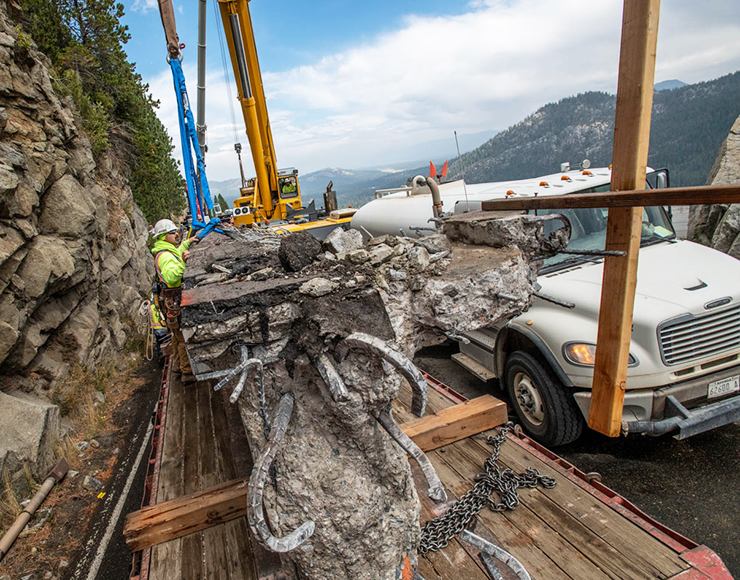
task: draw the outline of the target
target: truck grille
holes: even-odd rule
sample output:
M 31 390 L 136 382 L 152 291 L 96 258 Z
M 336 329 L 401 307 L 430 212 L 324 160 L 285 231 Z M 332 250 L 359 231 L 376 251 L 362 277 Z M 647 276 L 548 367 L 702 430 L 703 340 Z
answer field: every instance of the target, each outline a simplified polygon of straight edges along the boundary
M 732 308 L 697 316 L 688 316 L 663 323 L 658 328 L 659 341 L 663 360 L 666 365 L 673 365 L 685 363 L 729 350 L 740 346 L 740 305 Z

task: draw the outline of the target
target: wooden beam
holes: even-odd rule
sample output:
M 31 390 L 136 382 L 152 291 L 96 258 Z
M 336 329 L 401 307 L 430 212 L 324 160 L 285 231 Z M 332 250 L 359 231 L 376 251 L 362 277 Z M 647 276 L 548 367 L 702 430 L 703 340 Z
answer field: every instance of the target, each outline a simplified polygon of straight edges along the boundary
M 506 404 L 490 395 L 483 396 L 443 409 L 432 415 L 428 415 L 401 425 L 401 429 L 424 451 L 429 451 L 491 429 L 507 422 L 508 418 Z
M 482 210 L 489 211 L 555 209 L 635 207 L 689 205 L 703 205 L 740 203 L 740 185 L 718 186 L 686 187 L 665 189 L 618 191 L 603 193 L 588 193 L 553 196 L 523 197 L 490 200 L 482 202 Z
M 605 258 L 591 404 L 588 423 L 591 428 L 610 437 L 618 437 L 620 432 L 630 344 L 643 207 L 613 207 L 609 211 L 605 249 L 609 251 L 623 251 L 627 253 L 626 258 L 609 257 Z M 612 191 L 636 190 L 645 187 L 660 5 L 660 0 L 625 0 L 624 5 L 613 153 Z
M 133 552 L 193 533 L 246 515 L 247 479 L 236 479 L 205 490 L 188 495 L 131 513 L 127 515 L 123 531 L 128 549 Z

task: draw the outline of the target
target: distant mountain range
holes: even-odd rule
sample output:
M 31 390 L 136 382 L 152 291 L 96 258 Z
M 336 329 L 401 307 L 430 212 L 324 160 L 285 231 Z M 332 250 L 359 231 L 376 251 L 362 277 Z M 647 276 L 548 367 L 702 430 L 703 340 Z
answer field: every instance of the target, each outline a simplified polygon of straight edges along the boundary
M 682 87 L 687 86 L 687 83 L 681 81 L 676 79 L 663 81 L 654 85 L 654 91 L 672 90 L 678 88 Z
M 300 176 L 300 181 L 305 203 L 314 198 L 318 206 L 323 205 L 322 195 L 329 181 L 333 181 L 340 206 L 359 206 L 372 199 L 375 190 L 403 186 L 408 178 L 429 172 L 428 158 L 441 165 L 445 158 L 450 160 L 450 180 L 464 175 L 469 183 L 520 179 L 554 172 L 566 161 L 575 165 L 587 157 L 595 167 L 611 164 L 616 96 L 601 92 L 588 92 L 545 105 L 522 121 L 502 132 L 478 133 L 463 145 L 461 136 L 462 159 L 458 162 L 452 138 L 446 154 L 432 153 L 440 143 L 429 143 L 419 150 L 417 161 L 388 166 L 357 170 L 329 168 Z M 672 186 L 701 185 L 705 183 L 720 146 L 740 112 L 740 71 L 714 80 L 690 85 L 677 80 L 664 81 L 655 85 L 655 90 L 648 162 L 654 168 L 668 167 Z M 238 180 L 211 183 L 211 189 L 233 203 L 238 186 Z
M 477 149 L 462 156 L 462 165 L 456 161 L 451 164 L 451 177 L 459 177 L 464 172 L 468 182 L 475 183 L 531 177 L 556 171 L 562 162 L 576 163 L 587 157 L 595 167 L 611 164 L 616 96 L 605 93 L 589 92 L 546 105 L 519 123 L 500 133 Z M 654 96 L 648 162 L 653 168 L 668 167 L 672 186 L 704 185 L 719 148 L 740 113 L 740 71 L 714 80 L 656 92 Z
M 415 175 L 419 174 L 419 167 L 424 166 L 423 174 L 428 175 L 430 160 L 441 167 L 446 159 L 451 160 L 457 156 L 454 135 L 446 139 L 439 139 L 418 144 L 414 150 L 409 150 L 408 160 L 393 164 L 359 169 L 326 168 L 313 172 L 299 175 L 299 181 L 305 205 L 313 198 L 318 206 L 323 206 L 323 195 L 329 182 L 333 180 L 333 189 L 337 192 L 339 205 L 358 207 L 373 198 L 374 191 L 381 188 L 398 187 L 404 184 L 408 174 Z M 221 181 L 209 181 L 209 186 L 214 197 L 220 193 L 231 206 L 238 195 L 239 179 Z M 496 129 L 469 134 L 458 135 L 461 152 L 471 151 L 497 134 Z

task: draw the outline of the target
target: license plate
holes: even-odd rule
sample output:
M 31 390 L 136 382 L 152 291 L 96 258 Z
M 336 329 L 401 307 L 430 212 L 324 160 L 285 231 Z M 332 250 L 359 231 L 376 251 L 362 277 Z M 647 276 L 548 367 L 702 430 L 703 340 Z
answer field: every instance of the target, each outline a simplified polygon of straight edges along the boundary
M 731 377 L 710 383 L 709 382 L 707 398 L 715 398 L 723 396 L 727 394 L 740 391 L 740 375 L 736 375 Z

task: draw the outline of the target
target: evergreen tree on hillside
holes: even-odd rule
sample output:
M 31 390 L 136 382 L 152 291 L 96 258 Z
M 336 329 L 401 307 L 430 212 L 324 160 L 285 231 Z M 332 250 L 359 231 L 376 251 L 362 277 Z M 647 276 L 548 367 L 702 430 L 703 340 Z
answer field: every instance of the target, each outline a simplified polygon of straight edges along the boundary
M 83 127 L 89 136 L 95 155 L 113 146 L 118 155 L 127 160 L 131 172 L 129 181 L 135 200 L 151 224 L 161 218 L 181 213 L 185 206 L 184 183 L 175 161 L 171 156 L 172 141 L 153 110 L 159 105 L 148 93 L 148 88 L 127 58 L 123 48 L 130 38 L 127 27 L 120 23 L 125 11 L 123 5 L 112 0 L 20 0 L 24 11 L 24 26 L 39 47 L 51 60 L 57 71 L 55 90 L 73 97 L 83 119 Z
M 227 209 L 229 208 L 229 204 L 228 203 L 220 193 L 217 196 L 217 201 L 222 211 Z
M 558 172 L 561 162 L 569 162 L 574 166 L 587 157 L 595 167 L 611 164 L 616 97 L 605 93 L 589 92 L 545 105 L 527 118 L 497 135 L 475 150 L 463 155 L 461 164 L 459 160 L 452 161 L 449 174 L 451 178 L 461 178 L 463 166 L 468 183 L 520 179 Z M 672 186 L 704 185 L 719 148 L 734 121 L 740 114 L 740 71 L 714 80 L 655 93 L 653 109 L 648 163 L 655 168 L 668 167 Z

